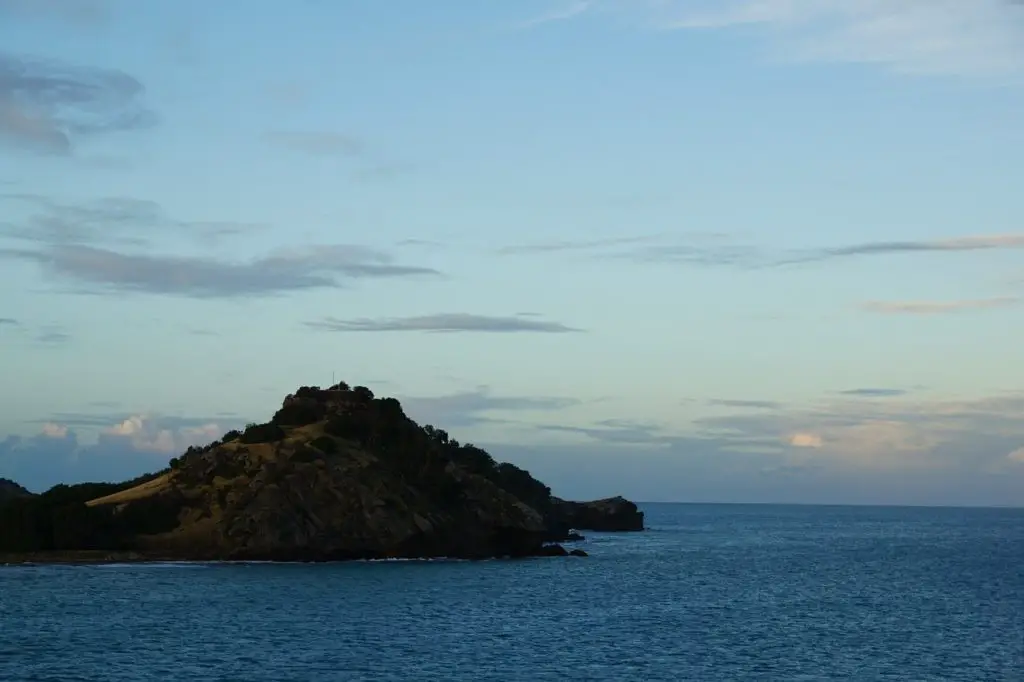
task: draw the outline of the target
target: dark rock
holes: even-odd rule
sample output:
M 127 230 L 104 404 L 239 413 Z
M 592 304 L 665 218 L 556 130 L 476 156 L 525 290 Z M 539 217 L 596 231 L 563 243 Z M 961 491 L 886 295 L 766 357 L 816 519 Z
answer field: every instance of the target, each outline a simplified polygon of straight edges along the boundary
M 585 557 L 589 556 L 587 552 L 581 549 L 577 548 L 570 551 L 569 554 L 570 556 L 579 557 Z
M 636 504 L 620 496 L 586 502 L 574 502 L 554 498 L 552 517 L 555 523 L 568 528 L 601 532 L 630 531 L 640 531 L 644 529 L 644 513 L 638 510 Z
M 548 545 L 544 545 L 539 553 L 540 556 L 559 557 L 569 556 L 570 553 L 560 544 L 552 544 Z

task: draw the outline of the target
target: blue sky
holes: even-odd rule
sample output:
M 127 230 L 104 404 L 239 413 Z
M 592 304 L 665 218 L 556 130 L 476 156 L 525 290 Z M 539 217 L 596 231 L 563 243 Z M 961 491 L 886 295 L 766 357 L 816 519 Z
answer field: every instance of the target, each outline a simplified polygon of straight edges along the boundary
M 1024 505 L 1024 368 L 1019 359 L 1024 238 L 1019 182 L 1024 165 L 1024 7 L 1004 1 L 636 0 L 469 2 L 280 0 L 147 2 L 120 0 L 0 0 L 0 473 L 38 489 L 63 481 L 128 477 L 159 468 L 178 451 L 248 421 L 263 421 L 295 387 L 341 379 L 401 398 L 410 414 L 529 469 L 567 497 L 625 494 L 641 500 Z

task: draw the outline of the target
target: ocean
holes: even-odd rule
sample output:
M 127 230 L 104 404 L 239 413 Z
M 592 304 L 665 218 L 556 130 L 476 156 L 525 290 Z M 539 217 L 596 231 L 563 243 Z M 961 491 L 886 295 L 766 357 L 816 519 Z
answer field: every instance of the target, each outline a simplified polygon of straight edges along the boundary
M 967 682 L 1024 681 L 1024 510 L 643 504 L 650 530 L 634 534 L 590 534 L 582 546 L 591 557 L 472 562 L 381 562 L 337 564 L 180 564 L 0 567 L 0 681 L 11 682 L 189 681 L 284 682 L 427 680 L 535 682 L 544 680 L 643 681 L 953 680 Z

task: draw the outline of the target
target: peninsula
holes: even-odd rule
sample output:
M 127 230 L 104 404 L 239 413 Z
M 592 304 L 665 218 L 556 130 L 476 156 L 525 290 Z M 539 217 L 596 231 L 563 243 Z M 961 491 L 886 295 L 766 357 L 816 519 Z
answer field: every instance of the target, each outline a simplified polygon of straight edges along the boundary
M 368 388 L 340 383 L 329 388 L 303 387 L 287 397 L 269 422 L 250 425 L 204 447 L 193 447 L 170 461 L 168 469 L 124 483 L 61 485 L 37 496 L 6 480 L 0 486 L 0 563 L 32 561 L 215 560 L 323 561 L 398 558 L 454 558 L 475 559 L 569 554 L 559 543 L 578 537 L 574 531 L 642 531 L 645 518 L 633 502 L 617 497 L 589 502 L 568 502 L 552 495 L 547 486 L 513 464 L 496 462 L 485 450 L 454 440 L 442 429 L 415 424 L 394 398 L 376 398 Z

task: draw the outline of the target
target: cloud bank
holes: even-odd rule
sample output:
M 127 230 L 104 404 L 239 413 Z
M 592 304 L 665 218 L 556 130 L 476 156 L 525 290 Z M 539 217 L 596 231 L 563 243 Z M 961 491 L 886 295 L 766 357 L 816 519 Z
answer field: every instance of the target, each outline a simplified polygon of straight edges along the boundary
M 117 482 L 165 468 L 170 458 L 179 454 L 192 445 L 204 445 L 217 439 L 230 429 L 242 426 L 239 420 L 223 420 L 197 419 L 140 414 L 117 417 L 110 415 L 54 415 L 54 420 L 42 423 L 37 435 L 27 438 L 10 436 L 0 442 L 0 476 L 15 480 L 36 493 L 60 483 L 75 483 L 88 481 Z M 82 430 L 95 433 L 94 438 L 84 439 Z

